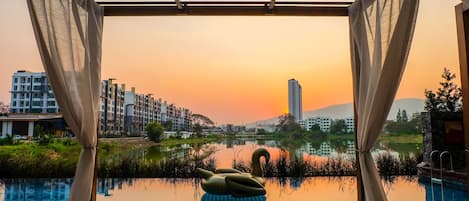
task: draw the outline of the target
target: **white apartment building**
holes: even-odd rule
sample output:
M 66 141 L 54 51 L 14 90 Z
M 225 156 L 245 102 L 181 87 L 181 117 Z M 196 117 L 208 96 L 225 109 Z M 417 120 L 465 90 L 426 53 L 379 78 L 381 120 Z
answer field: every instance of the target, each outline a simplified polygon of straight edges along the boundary
M 99 133 L 109 135 L 121 135 L 125 133 L 131 135 L 144 135 L 146 125 L 150 122 L 155 122 L 164 123 L 171 120 L 172 127 L 167 130 L 181 130 L 190 131 L 192 123 L 192 112 L 188 109 L 176 106 L 160 99 L 153 98 L 151 94 L 137 94 L 134 87 L 130 91 L 126 91 L 125 84 L 116 84 L 113 79 L 109 79 L 101 81 L 100 112 L 100 116 Z M 14 73 L 12 77 L 11 94 L 10 113 L 16 114 L 47 113 L 60 113 L 60 110 L 46 76 L 44 72 L 37 73 L 20 70 Z
M 113 79 L 109 79 L 101 81 L 101 95 L 100 99 L 101 101 L 100 114 L 100 118 L 99 133 L 103 134 L 120 135 L 124 132 L 124 112 L 125 90 L 125 84 L 118 85 L 118 84 L 113 82 Z
M 345 120 L 346 129 L 347 133 L 351 133 L 354 132 L 355 126 L 354 118 L 353 117 L 349 117 L 343 120 Z
M 145 127 L 149 121 L 148 118 L 148 104 L 149 103 L 144 100 L 148 100 L 148 95 L 137 94 L 134 87 L 132 87 L 131 91 L 125 91 L 125 113 L 124 117 L 125 131 L 128 135 L 143 135 L 145 131 Z
M 299 122 L 300 126 L 307 130 L 308 131 L 310 131 L 313 125 L 319 125 L 321 131 L 325 132 L 329 132 L 332 123 L 332 119 L 328 117 L 311 117 L 313 118 L 308 118 Z
M 192 124 L 192 112 L 188 109 L 180 107 L 177 107 L 173 104 L 168 104 L 167 102 L 160 99 L 156 99 L 150 95 L 140 94 L 136 93 L 134 88 L 129 91 L 125 92 L 125 99 L 124 103 L 125 113 L 124 117 L 125 131 L 128 135 L 144 135 L 146 125 L 151 122 L 156 122 L 163 124 L 171 121 L 171 128 L 166 128 L 167 130 L 178 131 L 190 131 Z
M 12 79 L 11 92 L 10 113 L 16 114 L 21 113 L 56 113 L 60 112 L 60 110 L 48 81 L 45 73 L 43 72 L 35 73 L 37 72 L 31 72 L 20 70 L 13 74 Z

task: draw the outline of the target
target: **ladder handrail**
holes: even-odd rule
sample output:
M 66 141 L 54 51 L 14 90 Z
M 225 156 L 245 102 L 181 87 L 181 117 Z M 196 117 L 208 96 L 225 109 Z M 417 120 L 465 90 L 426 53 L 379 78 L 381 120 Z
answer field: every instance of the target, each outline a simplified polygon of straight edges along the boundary
M 442 152 L 441 152 L 439 157 L 440 161 L 440 171 L 441 187 L 441 195 L 442 201 L 444 201 L 444 185 L 443 172 L 444 168 L 443 163 L 443 158 L 445 155 L 446 154 L 450 156 L 450 163 L 451 171 L 455 170 L 453 169 L 452 154 L 448 151 L 444 151 Z
M 433 154 L 438 153 L 439 153 L 439 150 L 433 150 L 430 154 L 430 181 L 431 187 L 432 197 L 432 201 L 434 201 L 434 194 L 433 179 Z

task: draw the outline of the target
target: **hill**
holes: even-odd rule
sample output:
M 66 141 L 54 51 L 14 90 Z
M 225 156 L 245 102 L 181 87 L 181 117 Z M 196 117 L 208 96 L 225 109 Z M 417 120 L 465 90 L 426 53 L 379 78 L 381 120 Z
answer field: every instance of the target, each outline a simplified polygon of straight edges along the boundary
M 341 119 L 353 116 L 353 107 L 352 103 L 347 103 L 343 104 L 332 105 L 314 110 L 306 111 L 302 114 L 304 119 L 311 117 L 329 117 L 335 119 Z M 391 108 L 388 118 L 390 120 L 395 120 L 396 116 L 399 109 L 406 110 L 409 117 L 410 118 L 413 113 L 420 112 L 424 112 L 424 100 L 415 98 L 407 98 L 395 100 Z M 258 124 L 276 124 L 278 119 L 277 116 L 269 119 L 253 122 L 246 125 L 248 127 L 254 127 Z

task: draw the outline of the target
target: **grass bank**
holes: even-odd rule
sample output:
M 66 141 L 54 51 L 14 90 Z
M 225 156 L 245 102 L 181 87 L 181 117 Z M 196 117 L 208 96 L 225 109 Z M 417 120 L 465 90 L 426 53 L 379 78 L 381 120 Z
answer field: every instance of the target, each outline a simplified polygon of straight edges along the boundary
M 199 137 L 201 138 L 196 138 L 180 139 L 172 138 L 163 140 L 158 144 L 165 146 L 174 146 L 184 144 L 201 144 L 215 142 L 220 140 L 224 138 L 216 137 Z

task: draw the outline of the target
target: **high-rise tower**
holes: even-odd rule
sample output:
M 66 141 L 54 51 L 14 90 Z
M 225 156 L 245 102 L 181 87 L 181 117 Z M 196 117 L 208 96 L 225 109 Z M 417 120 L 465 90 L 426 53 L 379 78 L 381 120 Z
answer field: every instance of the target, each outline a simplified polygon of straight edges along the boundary
M 288 112 L 294 116 L 297 122 L 298 121 L 302 120 L 302 90 L 301 86 L 298 81 L 294 79 L 290 79 L 289 81 L 288 79 Z

